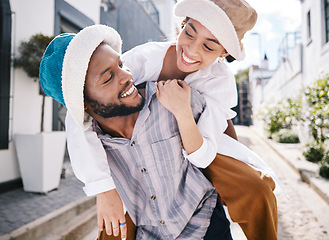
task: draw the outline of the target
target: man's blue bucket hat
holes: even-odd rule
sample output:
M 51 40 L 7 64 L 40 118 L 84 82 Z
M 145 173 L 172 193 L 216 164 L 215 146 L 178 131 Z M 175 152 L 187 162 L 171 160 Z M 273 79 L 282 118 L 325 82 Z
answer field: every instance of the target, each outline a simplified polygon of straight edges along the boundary
M 47 48 L 44 54 L 40 65 L 39 76 L 41 85 L 45 93 L 66 107 L 71 116 L 79 127 L 83 129 L 88 128 L 90 123 L 84 123 L 84 97 L 83 95 L 85 79 L 90 59 L 96 48 L 103 42 L 107 43 L 112 49 L 121 54 L 122 41 L 120 35 L 113 28 L 103 25 L 93 25 L 83 29 L 78 34 L 68 33 L 63 33 L 54 38 Z

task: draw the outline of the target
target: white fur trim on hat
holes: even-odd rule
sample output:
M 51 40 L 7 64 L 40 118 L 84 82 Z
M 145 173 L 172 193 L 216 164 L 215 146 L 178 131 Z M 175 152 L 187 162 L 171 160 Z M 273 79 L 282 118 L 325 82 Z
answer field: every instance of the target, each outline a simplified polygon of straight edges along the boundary
M 234 27 L 231 21 L 224 11 L 218 6 L 214 3 L 208 0 L 182 0 L 176 4 L 174 12 L 176 16 L 181 17 L 190 17 L 199 22 L 209 30 L 217 39 L 227 51 L 231 55 L 238 61 L 243 60 L 245 55 L 244 50 L 240 45 L 238 37 Z
M 71 41 L 67 47 L 63 62 L 62 75 L 62 87 L 63 95 L 66 107 L 73 119 L 80 128 L 85 129 L 90 126 L 90 122 L 84 124 L 84 96 L 83 96 L 85 80 L 89 62 L 92 55 L 96 48 L 103 42 L 107 43 L 112 49 L 121 54 L 121 49 L 122 41 L 120 35 L 113 28 L 103 25 L 94 25 L 85 28 L 78 33 Z

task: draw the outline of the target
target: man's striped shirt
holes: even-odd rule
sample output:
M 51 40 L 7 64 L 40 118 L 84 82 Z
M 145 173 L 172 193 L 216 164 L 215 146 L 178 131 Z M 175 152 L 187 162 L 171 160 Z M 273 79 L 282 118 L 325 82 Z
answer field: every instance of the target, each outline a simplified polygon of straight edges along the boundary
M 132 139 L 116 138 L 102 132 L 98 125 L 94 120 L 94 127 L 106 151 L 112 175 L 118 191 L 132 219 L 138 228 L 136 239 L 203 239 L 210 222 L 211 215 L 216 204 L 217 194 L 211 183 L 205 177 L 202 172 L 185 159 L 182 153 L 182 144 L 176 120 L 174 116 L 160 104 L 156 97 L 154 83 L 149 82 L 146 87 L 145 105 L 140 112 L 134 127 Z M 205 106 L 205 102 L 202 96 L 192 89 L 191 100 L 193 114 L 196 119 L 200 116 Z

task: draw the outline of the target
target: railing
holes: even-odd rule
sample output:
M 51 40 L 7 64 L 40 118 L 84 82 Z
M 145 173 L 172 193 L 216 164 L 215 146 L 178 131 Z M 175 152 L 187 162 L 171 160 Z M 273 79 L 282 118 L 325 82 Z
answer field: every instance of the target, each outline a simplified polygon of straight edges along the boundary
M 286 59 L 292 50 L 300 43 L 301 39 L 300 32 L 288 32 L 282 40 L 281 45 L 280 43 L 278 51 L 279 61 L 279 66 L 282 62 L 283 64 L 286 60 Z
M 159 25 L 159 13 L 157 9 L 152 0 L 137 0 L 138 3 L 142 6 L 145 11 L 151 18 L 155 23 Z

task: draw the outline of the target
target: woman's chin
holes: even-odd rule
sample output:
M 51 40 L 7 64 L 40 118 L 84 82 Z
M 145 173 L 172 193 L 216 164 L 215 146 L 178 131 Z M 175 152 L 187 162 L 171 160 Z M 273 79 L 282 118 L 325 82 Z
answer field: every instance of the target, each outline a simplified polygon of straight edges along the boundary
M 195 65 L 187 65 L 181 62 L 180 61 L 177 65 L 179 70 L 185 73 L 191 73 L 196 71 L 200 69 Z

